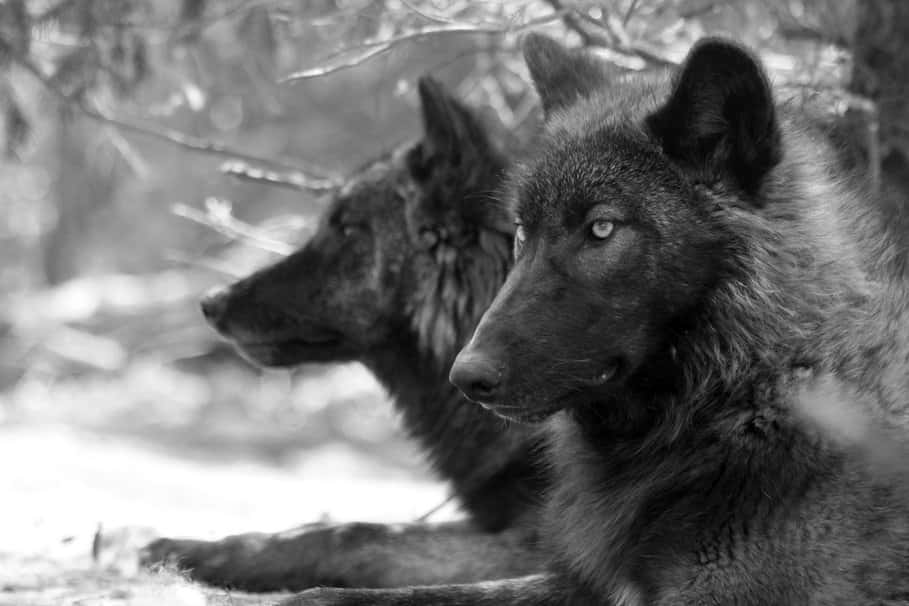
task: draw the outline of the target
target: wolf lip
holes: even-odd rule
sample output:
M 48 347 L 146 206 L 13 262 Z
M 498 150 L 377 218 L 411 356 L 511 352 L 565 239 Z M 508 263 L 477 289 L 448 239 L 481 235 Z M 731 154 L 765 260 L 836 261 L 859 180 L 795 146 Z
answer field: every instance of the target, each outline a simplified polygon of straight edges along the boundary
M 564 408 L 564 404 L 560 403 L 537 409 L 530 409 L 519 406 L 493 405 L 484 403 L 479 403 L 486 409 L 498 416 L 510 421 L 532 424 L 541 422 Z
M 245 339 L 241 339 L 235 340 L 238 346 L 245 348 L 284 347 L 293 346 L 313 346 L 328 345 L 336 343 L 340 341 L 341 337 L 340 333 L 333 331 L 325 330 L 312 332 L 304 335 L 296 335 L 292 337 L 287 337 L 243 340 Z

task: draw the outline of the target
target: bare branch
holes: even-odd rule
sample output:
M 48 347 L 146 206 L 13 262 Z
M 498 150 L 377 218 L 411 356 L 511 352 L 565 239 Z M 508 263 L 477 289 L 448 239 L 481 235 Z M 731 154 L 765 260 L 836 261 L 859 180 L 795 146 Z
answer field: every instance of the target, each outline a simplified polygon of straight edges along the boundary
M 441 502 L 425 513 L 419 516 L 415 521 L 419 523 L 428 521 L 432 516 L 441 510 L 446 506 L 451 503 L 455 501 L 456 496 L 452 494 L 447 497 Z
M 622 19 L 622 26 L 626 28 L 628 24 L 636 9 L 638 4 L 638 0 L 632 0 L 629 5 Z
M 455 24 L 425 28 L 383 40 L 374 40 L 365 42 L 359 46 L 343 50 L 342 54 L 357 52 L 353 57 L 336 63 L 303 70 L 290 74 L 281 79 L 281 83 L 291 83 L 321 77 L 358 66 L 375 57 L 388 52 L 402 44 L 432 37 L 441 37 L 449 35 L 475 34 L 499 36 L 517 33 L 559 20 L 565 15 L 562 10 L 553 14 L 538 18 L 517 26 L 506 25 L 488 26 L 481 26 L 466 24 Z
M 141 135 L 170 143 L 192 151 L 235 159 L 260 165 L 273 166 L 305 177 L 300 183 L 300 189 L 310 189 L 308 185 L 313 184 L 316 191 L 323 191 L 329 182 L 336 186 L 338 182 L 332 178 L 307 178 L 298 163 L 277 159 L 259 157 L 221 143 L 195 137 L 173 129 L 144 126 L 123 121 L 105 114 L 98 110 L 87 105 L 83 100 L 69 96 L 61 90 L 32 62 L 28 58 L 12 52 L 10 58 L 34 77 L 53 95 L 60 101 L 78 110 L 82 115 L 103 124 L 111 125 L 122 131 Z
M 556 11 L 562 12 L 564 16 L 562 19 L 566 27 L 577 34 L 581 39 L 583 45 L 588 46 L 600 46 L 610 48 L 614 46 L 614 41 L 608 39 L 604 36 L 590 31 L 584 27 L 574 9 L 566 9 L 561 0 L 547 0 L 547 3 Z
M 826 44 L 830 44 L 843 49 L 848 49 L 850 46 L 850 41 L 842 37 L 831 32 L 822 30 L 811 26 L 785 22 L 778 25 L 778 33 L 787 40 L 816 42 Z
M 422 10 L 411 2 L 410 0 L 400 0 L 403 5 L 416 14 L 426 19 L 438 23 L 451 24 L 456 22 L 453 20 L 441 15 L 435 15 L 429 14 Z
M 34 22 L 41 23 L 58 17 L 62 13 L 77 2 L 79 0 L 61 0 L 60 2 L 48 8 L 43 12 L 34 17 Z
M 216 259 L 206 258 L 198 258 L 172 250 L 167 252 L 163 256 L 168 261 L 189 268 L 199 268 L 224 277 L 235 280 L 243 277 L 244 274 L 231 265 Z
M 564 13 L 563 21 L 567 27 L 578 35 L 585 46 L 596 47 L 642 59 L 652 65 L 667 67 L 677 66 L 675 62 L 662 56 L 640 44 L 630 41 L 625 31 L 614 31 L 595 21 L 584 13 L 574 8 L 565 8 L 561 0 L 546 0 L 553 9 Z M 634 1 L 626 13 L 625 18 L 630 18 L 631 12 L 635 7 Z M 598 31 L 592 31 L 582 23 L 587 22 L 595 26 Z M 624 27 L 624 23 L 616 22 L 615 26 L 620 29 Z
M 313 191 L 329 191 L 337 188 L 338 182 L 331 179 L 315 179 L 297 171 L 280 171 L 261 168 L 239 160 L 231 160 L 221 164 L 220 171 L 225 174 L 241 180 L 267 184 L 296 190 Z
M 179 216 L 208 227 L 233 239 L 241 240 L 259 248 L 284 256 L 289 255 L 294 251 L 294 247 L 286 243 L 273 239 L 254 226 L 237 219 L 227 212 L 214 212 L 213 208 L 217 202 L 211 198 L 207 201 L 208 211 L 204 212 L 182 203 L 175 204 L 172 208 L 172 212 Z

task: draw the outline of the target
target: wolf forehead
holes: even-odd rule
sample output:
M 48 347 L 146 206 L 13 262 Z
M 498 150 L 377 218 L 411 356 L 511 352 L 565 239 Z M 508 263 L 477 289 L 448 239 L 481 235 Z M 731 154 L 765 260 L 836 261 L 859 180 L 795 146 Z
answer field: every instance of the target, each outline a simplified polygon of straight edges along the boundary
M 569 229 L 582 223 L 593 206 L 606 204 L 615 214 L 614 219 L 647 222 L 649 208 L 694 200 L 693 186 L 667 158 L 642 125 L 611 123 L 599 125 L 596 130 L 584 133 L 555 132 L 549 134 L 545 152 L 519 166 L 512 176 L 511 201 L 512 211 L 521 223 L 530 229 L 541 224 L 556 224 Z
M 529 225 L 560 219 L 569 224 L 582 220 L 591 207 L 598 204 L 613 205 L 619 212 L 639 214 L 643 203 L 656 204 L 670 195 L 673 199 L 690 198 L 691 184 L 668 158 L 646 126 L 646 118 L 656 111 L 671 87 L 668 73 L 618 78 L 567 108 L 554 112 L 549 118 L 538 149 L 544 150 L 516 166 L 511 175 L 511 210 L 522 223 Z

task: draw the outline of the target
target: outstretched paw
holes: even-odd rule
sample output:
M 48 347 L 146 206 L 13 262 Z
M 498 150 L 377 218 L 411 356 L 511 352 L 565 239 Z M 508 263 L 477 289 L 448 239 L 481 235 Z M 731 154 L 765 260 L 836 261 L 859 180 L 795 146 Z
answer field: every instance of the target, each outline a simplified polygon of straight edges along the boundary
M 203 541 L 165 538 L 160 538 L 148 544 L 139 551 L 139 565 L 146 568 L 169 567 L 174 566 L 182 570 L 190 570 L 198 567 L 205 559 L 207 542 Z
M 140 550 L 139 559 L 140 565 L 149 568 L 161 566 L 174 567 L 184 572 L 192 579 L 214 586 L 252 591 L 268 591 L 282 587 L 271 587 L 271 579 L 263 578 L 263 571 L 257 570 L 250 566 L 250 561 L 260 549 L 262 541 L 260 537 L 252 535 L 245 535 L 217 541 L 208 541 L 162 538 L 154 541 Z

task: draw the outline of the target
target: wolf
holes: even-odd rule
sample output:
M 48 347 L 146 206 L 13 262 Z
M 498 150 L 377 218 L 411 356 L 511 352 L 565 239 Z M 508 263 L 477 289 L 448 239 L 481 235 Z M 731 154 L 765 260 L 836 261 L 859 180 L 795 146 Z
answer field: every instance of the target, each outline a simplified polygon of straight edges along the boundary
M 309 362 L 362 361 L 389 391 L 408 431 L 420 444 L 436 472 L 447 481 L 468 517 L 466 523 L 389 525 L 378 524 L 308 525 L 294 531 L 272 535 L 250 533 L 212 542 L 162 538 L 144 549 L 142 559 L 148 565 L 174 558 L 193 578 L 216 585 L 251 591 L 300 589 L 317 585 L 388 587 L 421 583 L 462 582 L 507 577 L 543 569 L 535 550 L 535 515 L 547 477 L 539 456 L 540 437 L 530 428 L 507 424 L 467 401 L 447 380 L 450 365 L 502 283 L 510 265 L 514 226 L 506 210 L 493 195 L 501 186 L 507 159 L 506 151 L 479 117 L 435 80 L 424 76 L 417 85 L 422 110 L 423 138 L 369 163 L 348 180 L 327 207 L 315 234 L 299 251 L 203 299 L 202 308 L 209 323 L 253 362 L 266 367 L 287 367 Z
M 617 79 L 608 77 L 593 57 L 535 33 L 525 41 L 525 59 L 548 118 L 536 155 L 514 170 L 511 199 L 517 222 L 514 268 L 451 369 L 450 378 L 468 397 L 507 419 L 543 427 L 547 437 L 546 459 L 554 471 L 540 523 L 549 568 L 544 573 L 486 583 L 369 591 L 322 589 L 294 596 L 284 605 L 434 605 L 803 606 L 909 604 L 909 510 L 905 470 L 882 469 L 865 448 L 832 433 L 800 412 L 802 399 L 824 408 L 825 393 L 880 415 L 906 410 L 909 349 L 904 321 L 870 243 L 886 234 L 856 210 L 863 205 L 836 175 L 833 150 L 802 110 L 776 95 L 758 58 L 732 41 L 710 38 L 698 42 L 675 73 Z

